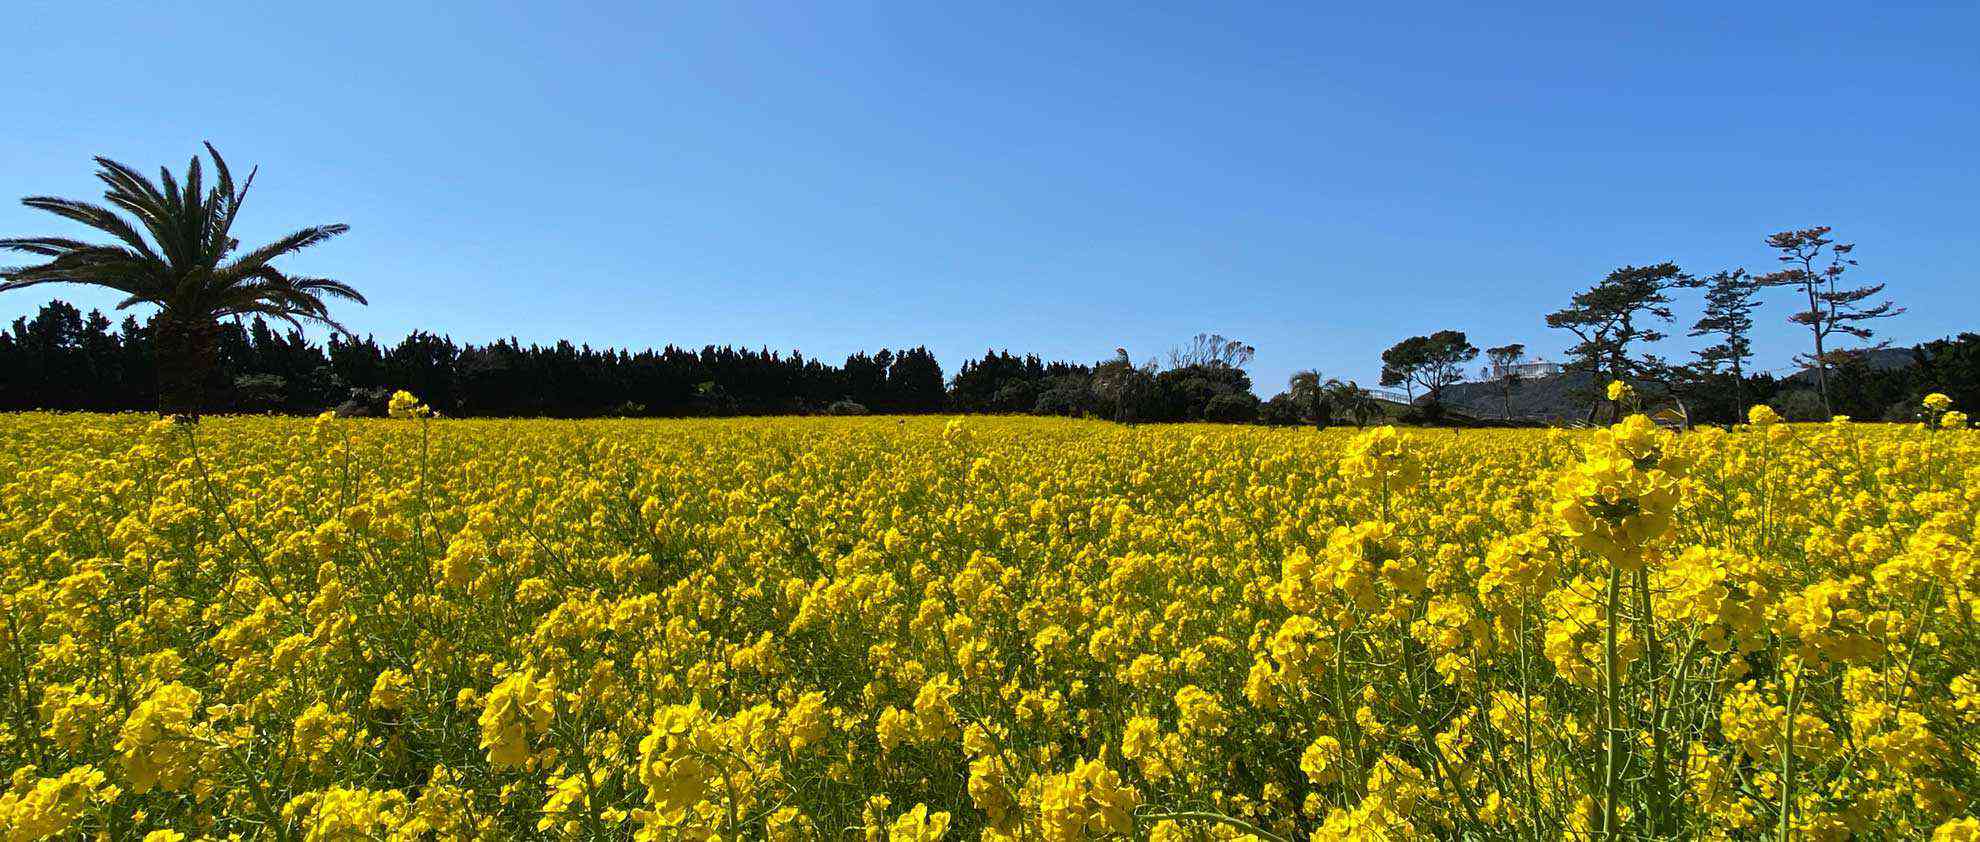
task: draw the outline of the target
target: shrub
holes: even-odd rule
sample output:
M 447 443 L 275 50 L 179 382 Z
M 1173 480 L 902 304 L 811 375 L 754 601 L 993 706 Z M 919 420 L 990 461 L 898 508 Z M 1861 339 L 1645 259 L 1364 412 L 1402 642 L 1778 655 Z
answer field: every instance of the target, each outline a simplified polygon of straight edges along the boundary
M 862 404 L 848 399 L 842 399 L 829 404 L 825 411 L 827 415 L 844 416 L 855 416 L 868 414 L 868 408 Z

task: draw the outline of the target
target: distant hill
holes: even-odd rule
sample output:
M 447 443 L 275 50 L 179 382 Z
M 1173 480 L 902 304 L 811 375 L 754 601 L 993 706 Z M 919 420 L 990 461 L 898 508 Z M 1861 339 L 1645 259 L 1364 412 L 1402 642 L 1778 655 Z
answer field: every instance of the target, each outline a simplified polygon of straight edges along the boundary
M 1563 420 L 1584 418 L 1588 406 L 1587 395 L 1597 388 L 1585 372 L 1571 371 L 1555 376 L 1522 380 L 1512 392 L 1510 418 L 1524 420 Z M 1449 406 L 1465 414 L 1482 419 L 1498 419 L 1508 417 L 1500 384 L 1492 382 L 1465 382 L 1443 389 L 1443 401 Z
M 1585 372 L 1571 371 L 1550 377 L 1521 380 L 1512 395 L 1510 419 L 1533 421 L 1575 420 L 1585 417 L 1588 407 L 1588 396 L 1599 389 Z M 1499 384 L 1492 382 L 1465 382 L 1444 389 L 1444 401 L 1449 407 L 1481 419 L 1508 418 Z M 1912 347 L 1894 347 L 1860 352 L 1859 357 L 1868 369 L 1880 372 L 1909 368 L 1917 363 Z M 1782 379 L 1783 386 L 1814 387 L 1815 376 L 1813 368 L 1804 368 Z
M 1913 347 L 1892 347 L 1862 351 L 1855 355 L 1872 371 L 1887 371 L 1907 368 L 1917 363 Z M 1814 384 L 1815 379 L 1814 368 L 1804 368 L 1783 379 L 1798 383 Z

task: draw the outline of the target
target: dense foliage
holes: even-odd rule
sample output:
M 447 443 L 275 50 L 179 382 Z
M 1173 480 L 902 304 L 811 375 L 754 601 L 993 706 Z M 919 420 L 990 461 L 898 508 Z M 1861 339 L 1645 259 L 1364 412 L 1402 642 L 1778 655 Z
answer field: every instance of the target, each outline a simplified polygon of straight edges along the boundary
M 674 347 L 633 353 L 560 343 L 544 346 L 501 341 L 486 345 L 458 344 L 445 337 L 416 331 L 395 345 L 334 336 L 321 345 L 294 331 L 279 333 L 258 320 L 223 325 L 215 342 L 216 360 L 207 389 L 218 407 L 237 411 L 311 414 L 350 402 L 358 414 L 380 414 L 391 388 L 419 389 L 436 409 L 450 416 L 495 416 L 720 415 L 791 413 L 821 410 L 835 400 L 848 399 L 877 411 L 910 413 L 941 410 L 947 402 L 942 368 L 925 347 L 854 355 L 837 367 L 796 354 L 712 346 L 695 351 Z M 101 313 L 84 314 L 58 300 L 0 334 L 0 408 L 146 412 L 157 406 L 149 328 L 128 317 L 115 331 Z
M 1128 421 L 1224 421 L 1281 424 L 1366 422 L 1383 414 L 1365 393 L 1306 371 L 1270 402 L 1258 402 L 1246 371 L 1227 362 L 1186 360 L 1162 370 L 1117 359 L 1094 364 L 1051 362 L 998 350 L 965 362 L 946 383 L 942 365 L 924 347 L 856 354 L 837 366 L 798 354 L 711 346 L 695 351 L 674 347 L 636 352 L 571 345 L 463 344 L 421 331 L 389 346 L 370 338 L 314 343 L 295 331 L 276 332 L 259 320 L 222 326 L 215 343 L 216 363 L 205 391 L 221 410 L 307 414 L 342 406 L 351 414 L 381 414 L 390 389 L 407 388 L 426 396 L 437 410 L 451 417 L 564 417 L 753 415 L 830 412 L 836 402 L 879 413 L 956 412 L 1087 416 Z M 147 327 L 131 316 L 118 324 L 56 300 L 0 331 L 0 410 L 149 411 L 157 407 L 155 371 Z M 1944 392 L 1964 406 L 1980 405 L 1980 334 L 1964 334 L 1913 348 L 1908 365 L 1878 367 L 1843 361 L 1828 371 L 1837 412 L 1866 420 L 1909 420 L 1922 394 Z M 1497 381 L 1447 386 L 1452 402 L 1478 418 L 1572 416 L 1600 386 L 1573 372 L 1552 382 L 1523 381 L 1504 396 Z M 1698 421 L 1732 423 L 1749 403 L 1776 401 L 1782 410 L 1812 403 L 1794 395 L 1813 384 L 1761 374 L 1742 379 L 1715 373 L 1684 383 L 1684 397 Z M 1791 412 L 1794 420 L 1825 420 L 1816 401 L 1811 410 Z
M 1091 365 L 1041 361 L 996 351 L 965 363 L 950 384 L 941 365 L 925 347 L 854 354 L 837 366 L 798 354 L 711 346 L 696 351 L 675 347 L 635 352 L 559 343 L 546 346 L 503 341 L 477 346 L 418 331 L 394 345 L 336 336 L 319 345 L 297 331 L 277 332 L 260 319 L 222 325 L 215 339 L 215 362 L 204 390 L 219 410 L 307 414 L 342 406 L 351 414 L 381 414 L 390 389 L 407 388 L 426 396 L 437 411 L 452 417 L 565 417 L 755 415 L 827 412 L 838 402 L 879 413 L 982 412 L 1088 415 L 1142 421 L 1254 420 L 1258 405 L 1243 369 L 1218 362 L 1194 362 L 1160 371 L 1113 362 Z M 114 328 L 106 317 L 56 301 L 0 332 L 0 410 L 150 411 L 158 405 L 150 328 L 129 317 Z
M 1628 836 L 1972 839 L 1980 770 L 1979 436 L 1934 396 L 1931 426 L 1786 425 L 1759 409 L 1751 426 L 1671 435 L 1635 416 L 1605 431 L 1322 431 L 973 418 L 579 422 L 436 420 L 410 395 L 396 397 L 391 420 L 212 418 L 195 426 L 128 416 L 9 415 L 0 426 L 0 764 L 15 772 L 0 799 L 0 837 L 451 839 L 542 837 L 670 839 L 1376 839 Z

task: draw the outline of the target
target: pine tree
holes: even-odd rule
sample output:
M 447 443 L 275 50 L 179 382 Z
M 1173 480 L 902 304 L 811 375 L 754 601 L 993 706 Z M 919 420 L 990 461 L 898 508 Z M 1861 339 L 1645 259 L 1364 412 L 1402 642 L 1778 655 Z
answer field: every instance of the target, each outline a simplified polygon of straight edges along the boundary
M 1743 268 L 1718 272 L 1704 278 L 1687 281 L 1682 286 L 1705 289 L 1704 313 L 1687 334 L 1691 337 L 1717 336 L 1720 341 L 1695 352 L 1701 372 L 1708 377 L 1718 376 L 1722 368 L 1728 370 L 1732 379 L 1736 418 L 1744 417 L 1746 411 L 1744 370 L 1746 361 L 1752 358 L 1750 332 L 1753 326 L 1752 311 L 1760 305 L 1756 296 L 1767 284 L 1751 276 Z
M 1667 380 L 1668 367 L 1654 356 L 1634 356 L 1634 348 L 1640 343 L 1654 343 L 1667 337 L 1653 326 L 1657 321 L 1668 322 L 1673 318 L 1668 290 L 1689 280 L 1676 264 L 1667 262 L 1646 266 L 1623 266 L 1609 273 L 1599 284 L 1572 296 L 1570 306 L 1545 316 L 1548 327 L 1570 331 L 1580 340 L 1567 351 L 1576 368 L 1590 374 L 1597 392 L 1590 404 L 1589 420 L 1593 420 L 1605 401 L 1599 390 L 1610 380 Z
M 1861 340 L 1870 340 L 1874 335 L 1867 322 L 1900 315 L 1906 311 L 1888 300 L 1866 307 L 1864 302 L 1883 293 L 1885 283 L 1851 287 L 1838 286 L 1846 272 L 1858 265 L 1853 256 L 1854 244 L 1837 243 L 1827 235 L 1833 230 L 1826 225 L 1812 228 L 1779 232 L 1768 237 L 1767 244 L 1780 252 L 1777 259 L 1788 267 L 1757 279 L 1766 286 L 1798 286 L 1806 296 L 1807 309 L 1789 315 L 1789 321 L 1810 328 L 1815 353 L 1801 359 L 1813 368 L 1825 413 L 1833 414 L 1828 374 L 1837 352 L 1827 346 L 1828 337 L 1838 333 Z

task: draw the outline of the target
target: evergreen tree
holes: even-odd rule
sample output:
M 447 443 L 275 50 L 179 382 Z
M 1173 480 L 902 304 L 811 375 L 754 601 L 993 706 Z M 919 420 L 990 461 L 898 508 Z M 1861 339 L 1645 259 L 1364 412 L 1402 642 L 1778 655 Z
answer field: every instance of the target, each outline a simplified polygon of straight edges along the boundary
M 1611 380 L 1664 382 L 1668 376 L 1668 366 L 1652 355 L 1638 355 L 1638 346 L 1663 340 L 1667 335 L 1653 327 L 1658 322 L 1669 322 L 1673 317 L 1668 289 L 1688 281 L 1688 277 L 1672 262 L 1643 266 L 1624 266 L 1613 271 L 1593 287 L 1572 296 L 1570 306 L 1545 316 L 1549 327 L 1570 331 L 1579 341 L 1566 352 L 1574 362 L 1571 367 L 1588 373 L 1598 391 Z M 1593 420 L 1606 399 L 1598 392 L 1591 396 L 1589 418 Z
M 1441 330 L 1427 336 L 1414 336 L 1401 341 L 1382 353 L 1381 386 L 1404 386 L 1413 403 L 1417 386 L 1424 387 L 1429 407 L 1439 407 L 1442 389 L 1462 380 L 1464 365 L 1478 356 L 1479 350 L 1469 342 L 1464 332 L 1452 330 Z
M 1502 399 L 1502 418 L 1508 419 L 1512 418 L 1512 396 L 1519 388 L 1522 381 L 1519 366 L 1525 355 L 1525 345 L 1521 343 L 1512 343 L 1507 345 L 1485 349 L 1488 362 L 1486 373 L 1489 380 L 1499 386 Z
M 1750 333 L 1753 326 L 1752 311 L 1759 306 L 1756 294 L 1768 284 L 1748 275 L 1744 269 L 1721 270 L 1704 278 L 1684 281 L 1681 286 L 1704 288 L 1705 303 L 1702 315 L 1687 334 L 1691 337 L 1718 337 L 1718 342 L 1694 352 L 1697 358 L 1697 368 L 1703 376 L 1717 380 L 1724 370 L 1730 374 L 1735 419 L 1744 417 L 1746 408 L 1744 368 L 1752 356 Z
M 1779 252 L 1777 259 L 1787 267 L 1761 277 L 1758 282 L 1770 286 L 1795 286 L 1806 295 L 1807 309 L 1789 315 L 1790 322 L 1810 328 L 1814 351 L 1812 355 L 1802 358 L 1814 371 L 1824 410 L 1833 414 L 1834 406 L 1829 390 L 1828 373 L 1839 357 L 1827 343 L 1835 333 L 1866 341 L 1875 335 L 1867 323 L 1906 312 L 1889 300 L 1867 307 L 1864 302 L 1881 294 L 1886 286 L 1880 283 L 1854 287 L 1838 286 L 1847 272 L 1858 265 L 1853 256 L 1854 244 L 1837 243 L 1828 236 L 1832 228 L 1820 226 L 1813 228 L 1780 232 L 1769 236 L 1766 243 Z

